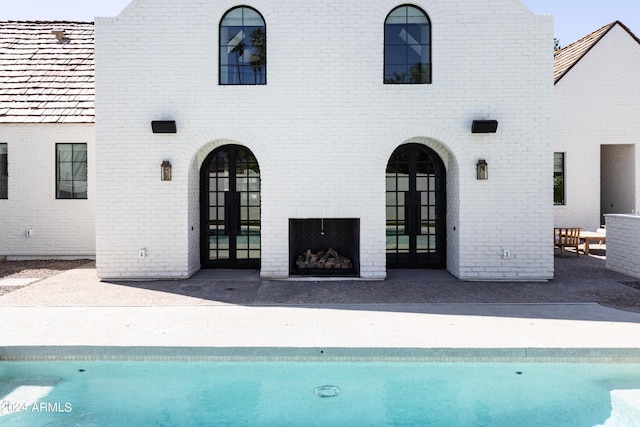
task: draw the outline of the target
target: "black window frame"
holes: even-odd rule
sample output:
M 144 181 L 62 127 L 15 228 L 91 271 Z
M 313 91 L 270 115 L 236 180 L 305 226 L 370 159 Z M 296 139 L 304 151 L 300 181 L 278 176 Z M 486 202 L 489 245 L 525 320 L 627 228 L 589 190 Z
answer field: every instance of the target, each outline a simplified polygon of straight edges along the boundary
M 553 179 L 554 201 L 554 206 L 561 206 L 566 205 L 566 153 L 562 152 L 554 152 L 554 164 Z M 561 156 L 560 164 L 557 164 L 556 157 Z M 556 170 L 556 166 L 560 166 L 560 170 Z
M 87 143 L 56 143 L 55 149 L 56 153 L 56 199 L 61 200 L 75 199 L 84 200 L 88 199 L 88 147 Z M 60 159 L 60 146 L 71 146 L 71 160 Z M 71 166 L 71 173 L 64 177 L 60 176 L 63 174 L 62 167 L 63 163 Z M 84 165 L 84 179 L 78 179 L 76 175 L 78 166 Z M 84 150 L 79 150 L 76 152 L 86 154 L 77 158 L 75 147 L 84 147 Z M 71 189 L 71 191 L 63 191 L 64 186 Z M 82 185 L 82 191 L 77 190 L 78 185 Z
M 383 84 L 432 84 L 433 80 L 432 51 L 432 24 L 428 14 L 421 8 L 412 4 L 402 4 L 391 10 L 385 19 L 384 26 L 384 55 Z M 409 43 L 406 39 L 404 44 L 392 44 L 388 37 L 389 26 L 394 24 L 390 24 L 389 20 L 393 13 L 405 7 L 407 11 L 406 21 L 403 25 L 407 27 L 410 25 L 409 20 L 409 9 L 414 9 L 422 14 L 426 20 L 427 29 L 427 43 Z M 409 46 L 420 46 L 422 49 L 427 48 L 427 62 L 424 62 L 424 58 L 420 55 L 420 62 L 411 65 L 409 57 Z M 391 54 L 397 54 L 400 48 L 404 49 L 405 63 L 391 63 Z M 395 70 L 393 76 L 389 73 L 389 69 L 392 65 L 403 66 L 406 70 L 406 74 L 398 74 Z M 412 81 L 411 77 L 413 68 L 413 75 L 421 77 L 420 81 Z M 412 36 L 407 32 L 407 38 Z M 419 65 L 417 70 L 413 67 Z
M 245 5 L 234 7 L 226 11 L 220 20 L 219 29 L 219 44 L 218 49 L 219 65 L 218 69 L 219 79 L 219 85 L 226 86 L 263 85 L 267 85 L 267 33 L 266 22 L 262 14 L 256 9 Z M 236 64 L 224 63 L 223 49 L 227 48 L 227 53 L 231 53 L 229 43 L 233 38 L 229 40 L 223 35 L 224 29 L 228 27 L 240 27 L 243 34 L 243 40 L 252 38 L 252 35 L 245 35 L 244 28 L 253 28 L 252 32 L 259 28 L 263 29 L 262 52 L 258 53 L 256 62 L 253 64 L 247 61 L 247 65 L 242 65 L 239 58 L 244 55 L 244 49 L 242 49 L 242 54 L 239 54 Z M 262 21 L 262 26 L 250 25 L 245 25 L 244 10 L 249 10 L 256 14 Z M 240 26 L 230 25 L 225 25 L 225 21 L 231 13 L 237 10 L 241 10 L 242 14 L 242 22 Z M 242 76 L 252 75 L 250 73 L 242 72 L 242 67 L 252 70 L 254 78 L 253 82 L 249 81 L 242 81 Z M 229 76 L 230 70 L 232 76 L 237 71 L 238 77 L 238 81 L 231 82 L 225 81 L 224 76 Z M 255 48 L 253 42 L 250 47 Z M 228 70 L 222 71 L 227 66 Z M 260 79 L 255 79 L 258 74 Z M 240 45 L 241 41 L 236 46 Z
M 8 199 L 8 143 L 0 143 L 0 200 L 4 200 Z

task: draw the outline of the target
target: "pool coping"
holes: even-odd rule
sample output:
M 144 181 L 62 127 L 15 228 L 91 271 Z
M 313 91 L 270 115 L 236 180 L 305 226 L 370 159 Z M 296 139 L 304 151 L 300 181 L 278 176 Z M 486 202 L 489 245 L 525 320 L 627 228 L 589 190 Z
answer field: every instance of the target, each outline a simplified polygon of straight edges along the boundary
M 148 346 L 5 346 L 0 348 L 0 361 L 180 361 L 184 362 L 195 361 L 252 361 L 275 362 L 283 361 L 316 362 L 469 362 L 503 363 L 507 362 L 524 363 L 640 363 L 640 348 L 395 348 L 293 347 L 170 347 Z

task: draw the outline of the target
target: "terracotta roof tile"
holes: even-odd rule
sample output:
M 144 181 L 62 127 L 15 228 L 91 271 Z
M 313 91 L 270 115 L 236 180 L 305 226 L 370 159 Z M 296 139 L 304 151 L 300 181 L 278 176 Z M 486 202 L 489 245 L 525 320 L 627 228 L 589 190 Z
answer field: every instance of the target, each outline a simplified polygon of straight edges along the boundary
M 62 21 L 0 21 L 0 123 L 91 123 L 95 122 L 94 59 L 94 23 Z M 53 31 L 64 31 L 59 40 Z

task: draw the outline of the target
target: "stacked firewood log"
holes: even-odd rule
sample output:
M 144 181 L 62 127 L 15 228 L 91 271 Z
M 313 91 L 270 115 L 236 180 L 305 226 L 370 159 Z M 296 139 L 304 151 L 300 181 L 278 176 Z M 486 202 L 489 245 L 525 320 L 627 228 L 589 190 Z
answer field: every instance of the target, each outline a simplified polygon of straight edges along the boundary
M 314 268 L 318 269 L 322 268 L 331 269 L 352 269 L 352 264 L 351 260 L 338 254 L 334 249 L 329 248 L 326 252 L 322 250 L 314 253 L 309 249 L 297 257 L 296 264 L 299 269 L 310 269 Z

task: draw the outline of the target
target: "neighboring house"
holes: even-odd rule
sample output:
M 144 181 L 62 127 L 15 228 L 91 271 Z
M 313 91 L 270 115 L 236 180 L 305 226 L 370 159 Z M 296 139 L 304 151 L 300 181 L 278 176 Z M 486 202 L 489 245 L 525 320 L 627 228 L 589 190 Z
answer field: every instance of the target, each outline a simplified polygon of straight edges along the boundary
M 94 27 L 92 23 L 68 22 L 34 22 L 0 21 L 0 259 L 86 257 L 95 257 L 95 192 L 94 63 Z
M 637 80 L 640 75 L 640 39 L 620 22 L 616 21 L 601 28 L 555 53 L 555 75 L 554 202 L 554 221 L 557 226 L 576 226 L 588 230 L 595 230 L 604 224 L 603 214 L 627 214 L 640 211 L 640 85 Z
M 404 5 L 390 0 L 307 2 L 264 0 L 237 3 L 188 0 L 133 1 L 118 17 L 96 19 L 96 217 L 97 273 L 102 279 L 127 278 L 141 279 L 189 277 L 201 268 L 259 268 L 263 278 L 333 275 L 383 280 L 389 268 L 445 268 L 459 278 L 473 280 L 524 280 L 553 278 L 551 163 L 553 112 L 552 56 L 553 18 L 533 15 L 519 0 L 419 1 Z M 328 263 L 321 254 L 316 263 L 306 249 L 327 251 L 331 247 L 344 257 Z M 325 268 L 334 262 L 342 268 Z

